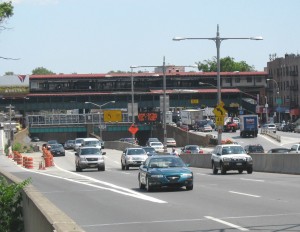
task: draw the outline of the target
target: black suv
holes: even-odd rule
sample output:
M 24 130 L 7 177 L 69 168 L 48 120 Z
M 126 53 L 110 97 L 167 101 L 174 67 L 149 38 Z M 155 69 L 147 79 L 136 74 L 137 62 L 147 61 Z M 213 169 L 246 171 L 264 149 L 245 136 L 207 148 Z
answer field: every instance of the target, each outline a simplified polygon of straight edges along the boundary
M 262 145 L 258 144 L 254 145 L 246 145 L 244 148 L 247 153 L 247 154 L 252 153 L 264 153 L 264 147 L 263 149 Z

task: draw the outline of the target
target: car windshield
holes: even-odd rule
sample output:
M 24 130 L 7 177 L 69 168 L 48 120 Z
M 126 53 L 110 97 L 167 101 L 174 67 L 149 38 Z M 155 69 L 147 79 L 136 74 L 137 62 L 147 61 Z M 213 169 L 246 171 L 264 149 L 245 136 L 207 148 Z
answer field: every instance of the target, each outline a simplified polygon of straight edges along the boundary
M 81 139 L 76 139 L 75 142 L 76 144 L 80 144 L 85 140 Z
M 155 149 L 151 147 L 144 147 L 143 149 L 147 152 L 152 153 L 156 153 Z
M 51 147 L 51 149 L 59 149 L 64 147 L 60 144 L 52 144 Z
M 264 149 L 260 146 L 250 146 L 249 148 L 249 152 L 264 152 Z
M 162 168 L 179 167 L 186 167 L 185 163 L 179 158 L 173 157 L 160 157 L 158 158 L 153 158 L 149 163 L 149 167 L 152 168 Z
M 58 143 L 57 140 L 52 140 L 48 141 L 48 144 L 57 144 Z
M 187 147 L 186 150 L 199 150 L 199 147 L 193 146 L 189 146 L 191 147 Z
M 149 145 L 154 146 L 162 146 L 162 143 L 158 142 L 151 142 L 151 144 Z
M 100 155 L 101 153 L 100 149 L 98 148 L 86 148 L 81 150 L 81 155 Z
M 100 146 L 100 141 L 86 141 L 85 144 L 85 146 Z
M 228 147 L 224 147 L 222 150 L 222 155 L 233 154 L 244 154 L 246 153 L 244 149 L 242 147 L 238 146 L 226 146 Z
M 127 155 L 145 155 L 145 150 L 143 149 L 129 149 L 127 153 Z

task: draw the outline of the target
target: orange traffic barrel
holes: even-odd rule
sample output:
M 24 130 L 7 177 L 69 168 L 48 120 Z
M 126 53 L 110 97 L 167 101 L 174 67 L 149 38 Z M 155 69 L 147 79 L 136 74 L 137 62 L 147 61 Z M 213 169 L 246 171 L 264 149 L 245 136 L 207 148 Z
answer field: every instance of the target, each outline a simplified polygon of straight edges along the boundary
M 44 156 L 45 162 L 45 167 L 49 167 L 52 166 L 51 159 L 51 157 L 47 156 L 45 158 Z
M 25 156 L 23 156 L 23 167 L 26 167 L 27 157 Z
M 20 154 L 17 155 L 17 160 L 16 160 L 18 165 L 22 165 L 23 161 L 22 155 Z
M 32 157 L 28 157 L 26 160 L 26 164 L 25 167 L 29 169 L 33 169 L 33 158 Z

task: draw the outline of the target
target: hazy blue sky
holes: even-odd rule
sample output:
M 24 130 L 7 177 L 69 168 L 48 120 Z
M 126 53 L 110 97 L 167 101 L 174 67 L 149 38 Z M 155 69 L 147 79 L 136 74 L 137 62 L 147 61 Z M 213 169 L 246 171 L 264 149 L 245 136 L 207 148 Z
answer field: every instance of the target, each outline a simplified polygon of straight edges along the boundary
M 35 67 L 44 67 L 56 73 L 106 73 L 112 70 L 130 71 L 130 65 L 162 65 L 164 55 L 167 64 L 182 65 L 192 65 L 196 62 L 211 59 L 216 55 L 216 47 L 214 41 L 204 40 L 189 40 L 177 42 L 171 40 L 174 36 L 193 37 L 215 37 L 218 23 L 221 37 L 241 37 L 262 36 L 264 41 L 238 40 L 231 40 L 223 41 L 221 45 L 221 57 L 229 56 L 255 66 L 256 70 L 263 71 L 269 60 L 269 54 L 276 53 L 278 57 L 282 57 L 286 53 L 298 53 L 300 42 L 299 28 L 300 16 L 300 0 L 147 0 L 15 0 L 14 5 L 14 16 L 4 25 L 11 29 L 2 31 L 0 35 L 0 56 L 16 58 L 21 58 L 17 61 L 0 60 L 0 76 L 9 70 L 17 74 L 30 74 Z

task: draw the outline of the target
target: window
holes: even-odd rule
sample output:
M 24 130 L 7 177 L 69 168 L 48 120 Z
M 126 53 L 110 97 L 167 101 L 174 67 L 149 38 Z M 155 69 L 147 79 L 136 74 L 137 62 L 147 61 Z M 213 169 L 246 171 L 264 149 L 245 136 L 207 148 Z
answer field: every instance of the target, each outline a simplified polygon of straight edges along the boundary
M 240 83 L 240 78 L 235 78 L 235 83 Z
M 225 81 L 225 82 L 229 84 L 230 82 L 231 84 L 231 79 L 230 78 L 226 78 Z
M 247 83 L 251 83 L 252 81 L 252 77 L 247 77 L 246 81 L 247 79 Z
M 256 82 L 262 82 L 262 78 L 261 77 L 257 77 L 256 80 Z

